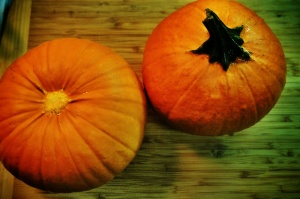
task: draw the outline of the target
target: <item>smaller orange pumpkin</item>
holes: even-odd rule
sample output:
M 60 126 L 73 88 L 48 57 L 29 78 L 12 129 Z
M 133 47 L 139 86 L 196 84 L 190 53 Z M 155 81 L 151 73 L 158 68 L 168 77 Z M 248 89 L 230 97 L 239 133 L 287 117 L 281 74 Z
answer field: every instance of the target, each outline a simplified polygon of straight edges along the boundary
M 138 78 L 125 60 L 110 49 L 100 44 L 88 40 L 71 38 L 65 38 L 46 42 L 28 52 L 17 60 L 7 69 L 0 82 L 0 159 L 4 166 L 15 176 L 26 183 L 37 188 L 54 192 L 70 192 L 86 190 L 97 187 L 109 181 L 129 164 L 135 156 L 143 139 L 146 114 L 146 104 L 143 89 Z
M 285 84 L 286 74 L 286 64 L 283 50 L 278 40 L 264 21 L 251 10 L 236 1 L 220 0 L 198 0 L 187 5 L 176 11 L 166 18 L 154 29 L 145 46 L 143 64 L 143 77 L 144 85 L 150 100 L 157 111 L 165 117 L 167 121 L 176 127 L 188 133 L 199 135 L 217 135 L 230 134 L 240 131 L 253 125 L 259 121 L 273 108 L 280 96 Z

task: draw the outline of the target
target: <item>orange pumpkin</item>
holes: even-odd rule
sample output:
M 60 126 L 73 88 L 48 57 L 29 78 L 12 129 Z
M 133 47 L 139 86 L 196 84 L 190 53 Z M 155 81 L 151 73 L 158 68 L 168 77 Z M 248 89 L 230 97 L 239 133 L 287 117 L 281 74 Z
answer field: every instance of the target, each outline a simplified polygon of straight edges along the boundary
M 230 134 L 240 131 L 253 125 L 263 118 L 275 105 L 284 87 L 286 79 L 286 64 L 283 50 L 280 43 L 274 34 L 261 17 L 238 2 L 223 0 L 199 0 L 184 6 L 167 17 L 154 29 L 145 46 L 143 64 L 143 77 L 144 85 L 150 100 L 157 111 L 167 119 L 171 124 L 185 132 L 198 135 L 219 135 Z
M 5 167 L 15 176 L 31 186 L 54 192 L 70 192 L 86 190 L 97 187 L 109 181 L 129 164 L 136 155 L 143 139 L 146 114 L 146 107 L 143 89 L 137 77 L 126 61 L 109 48 L 88 40 L 71 38 L 65 38 L 46 42 L 31 50 L 14 62 L 4 74 L 0 82 L 0 158 Z

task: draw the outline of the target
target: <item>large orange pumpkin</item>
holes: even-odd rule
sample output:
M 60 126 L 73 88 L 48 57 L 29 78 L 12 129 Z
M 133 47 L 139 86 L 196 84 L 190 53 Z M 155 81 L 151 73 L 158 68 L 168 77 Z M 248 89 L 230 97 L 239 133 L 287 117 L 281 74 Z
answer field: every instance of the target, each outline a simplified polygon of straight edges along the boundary
M 263 118 L 273 107 L 279 98 L 285 84 L 286 76 L 286 64 L 283 50 L 280 43 L 274 34 L 261 17 L 238 2 L 223 0 L 198 0 L 183 7 L 168 16 L 154 29 L 145 46 L 143 65 L 143 81 L 149 98 L 155 109 L 167 119 L 171 124 L 185 132 L 198 135 L 216 135 L 231 134 L 249 127 Z
M 125 168 L 135 156 L 143 139 L 146 114 L 146 107 L 144 93 L 139 80 L 126 61 L 110 49 L 99 44 L 88 40 L 71 38 L 65 38 L 46 42 L 28 52 L 13 63 L 4 74 L 0 82 L 0 158 L 5 167 L 14 175 L 28 184 L 38 188 L 55 192 L 68 192 L 88 190 L 106 183 Z

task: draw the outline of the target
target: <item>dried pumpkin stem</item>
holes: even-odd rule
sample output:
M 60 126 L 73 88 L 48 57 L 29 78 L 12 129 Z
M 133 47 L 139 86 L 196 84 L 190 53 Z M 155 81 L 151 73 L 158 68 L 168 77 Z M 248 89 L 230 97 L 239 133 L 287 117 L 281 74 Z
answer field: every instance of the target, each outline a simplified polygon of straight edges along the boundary
M 227 27 L 213 11 L 209 9 L 206 9 L 206 14 L 207 16 L 203 23 L 207 29 L 211 37 L 206 41 L 197 49 L 190 51 L 196 54 L 208 54 L 210 58 L 209 57 L 209 62 L 212 63 L 217 62 L 221 64 L 222 68 L 226 71 L 228 70 L 229 66 L 232 62 L 235 62 L 237 58 L 241 58 L 242 60 L 246 61 L 250 59 L 250 53 L 243 49 L 241 46 L 244 42 L 240 35 L 243 29 L 243 25 L 232 29 Z

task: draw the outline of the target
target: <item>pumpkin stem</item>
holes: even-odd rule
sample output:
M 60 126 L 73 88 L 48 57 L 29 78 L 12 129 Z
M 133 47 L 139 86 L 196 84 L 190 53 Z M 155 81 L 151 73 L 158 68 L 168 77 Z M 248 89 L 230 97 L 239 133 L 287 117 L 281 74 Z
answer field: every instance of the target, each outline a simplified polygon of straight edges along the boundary
M 67 95 L 63 90 L 58 90 L 60 91 L 57 91 L 46 93 L 46 95 L 43 101 L 44 103 L 44 110 L 45 114 L 47 112 L 53 113 L 60 114 L 61 110 L 71 101 Z
M 207 29 L 211 37 L 206 41 L 197 49 L 190 51 L 196 54 L 208 54 L 210 58 L 209 59 L 209 63 L 219 62 L 224 70 L 227 71 L 229 67 L 230 63 L 234 62 L 238 57 L 245 61 L 250 60 L 250 53 L 243 49 L 241 46 L 244 42 L 240 35 L 243 29 L 243 25 L 232 29 L 227 27 L 213 11 L 207 8 L 206 13 L 207 16 L 203 23 Z

